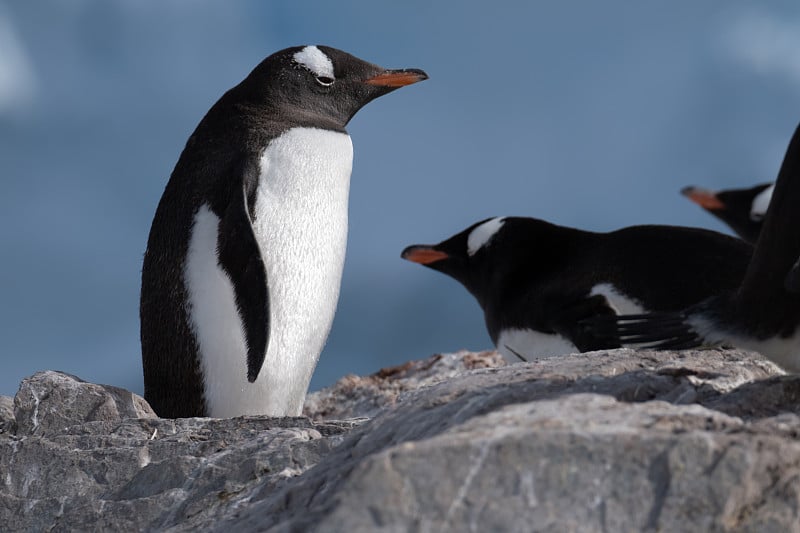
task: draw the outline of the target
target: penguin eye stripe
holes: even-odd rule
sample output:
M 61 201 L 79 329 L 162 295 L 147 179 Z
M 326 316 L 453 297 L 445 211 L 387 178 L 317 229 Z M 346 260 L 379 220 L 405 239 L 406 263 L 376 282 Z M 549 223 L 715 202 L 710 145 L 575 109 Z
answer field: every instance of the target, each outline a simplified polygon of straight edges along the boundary
M 330 86 L 335 82 L 334 78 L 323 76 L 319 76 L 317 77 L 316 78 L 317 82 L 321 84 L 323 86 Z

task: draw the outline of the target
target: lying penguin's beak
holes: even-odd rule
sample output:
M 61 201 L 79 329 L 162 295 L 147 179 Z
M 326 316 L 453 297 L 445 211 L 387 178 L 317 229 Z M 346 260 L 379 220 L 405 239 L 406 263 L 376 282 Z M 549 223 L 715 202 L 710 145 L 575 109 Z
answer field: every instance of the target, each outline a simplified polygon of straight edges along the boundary
M 419 69 L 391 69 L 363 81 L 370 85 L 391 88 L 397 88 L 409 85 L 428 79 L 428 75 L 423 71 Z
M 401 258 L 417 263 L 425 265 L 449 258 L 448 254 L 433 247 L 428 245 L 413 245 L 406 248 L 401 254 Z
M 681 193 L 692 201 L 705 209 L 716 210 L 725 209 L 725 204 L 711 191 L 696 187 L 690 186 L 682 189 Z

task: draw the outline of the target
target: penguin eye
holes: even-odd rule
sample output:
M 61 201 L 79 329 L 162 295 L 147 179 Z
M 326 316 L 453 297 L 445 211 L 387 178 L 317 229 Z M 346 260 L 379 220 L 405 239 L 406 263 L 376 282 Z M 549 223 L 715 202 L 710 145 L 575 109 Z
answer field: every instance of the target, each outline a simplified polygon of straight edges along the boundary
M 325 87 L 327 87 L 331 86 L 334 82 L 334 78 L 329 77 L 325 76 L 316 76 L 316 81 L 321 85 Z

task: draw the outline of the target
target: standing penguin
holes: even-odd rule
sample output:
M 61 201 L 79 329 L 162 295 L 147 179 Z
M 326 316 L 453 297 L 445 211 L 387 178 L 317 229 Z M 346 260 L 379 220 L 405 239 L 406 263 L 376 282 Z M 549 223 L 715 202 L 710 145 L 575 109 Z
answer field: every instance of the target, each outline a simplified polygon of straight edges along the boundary
M 670 226 L 634 226 L 607 233 L 595 233 L 557 225 L 539 219 L 518 217 L 499 217 L 484 220 L 437 244 L 408 246 L 401 254 L 403 258 L 449 275 L 467 288 L 483 309 L 488 332 L 497 349 L 510 361 L 529 360 L 556 355 L 620 347 L 616 337 L 599 337 L 587 332 L 580 321 L 589 317 L 677 310 L 700 301 L 717 292 L 735 287 L 740 284 L 753 248 L 739 239 L 707 230 Z
M 346 245 L 349 182 L 352 165 L 352 142 L 344 127 L 359 109 L 377 97 L 428 77 L 419 69 L 387 70 L 325 45 L 288 48 L 266 58 L 242 82 L 225 93 L 207 113 L 188 140 L 162 196 L 153 221 L 143 262 L 140 314 L 145 397 L 159 415 L 168 418 L 199 416 L 228 417 L 248 414 L 299 415 L 313 371 L 329 332 L 338 298 Z
M 738 235 L 747 242 L 755 243 L 758 238 L 774 187 L 774 183 L 763 183 L 747 189 L 737 189 L 721 190 L 716 192 L 693 186 L 688 186 L 681 190 L 682 194 L 698 205 L 727 224 Z

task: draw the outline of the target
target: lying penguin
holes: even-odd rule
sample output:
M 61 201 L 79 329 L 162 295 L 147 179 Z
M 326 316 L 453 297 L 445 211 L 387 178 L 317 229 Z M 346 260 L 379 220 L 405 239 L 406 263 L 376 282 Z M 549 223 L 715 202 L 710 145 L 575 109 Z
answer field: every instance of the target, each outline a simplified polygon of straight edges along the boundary
M 529 360 L 568 353 L 617 348 L 621 344 L 612 336 L 597 336 L 585 330 L 581 321 L 589 317 L 680 310 L 718 292 L 734 288 L 742 281 L 753 247 L 739 239 L 704 229 L 653 225 L 629 227 L 608 233 L 594 233 L 556 225 L 535 218 L 499 217 L 480 221 L 439 244 L 409 246 L 402 253 L 402 258 L 444 273 L 459 281 L 477 300 L 483 310 L 489 335 L 499 351 L 510 361 Z

